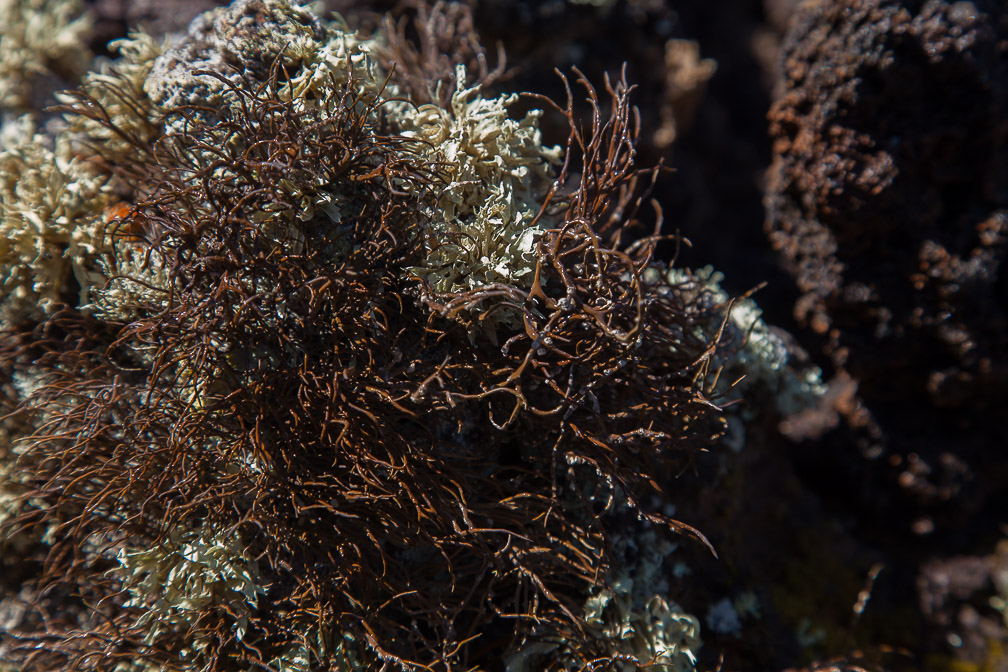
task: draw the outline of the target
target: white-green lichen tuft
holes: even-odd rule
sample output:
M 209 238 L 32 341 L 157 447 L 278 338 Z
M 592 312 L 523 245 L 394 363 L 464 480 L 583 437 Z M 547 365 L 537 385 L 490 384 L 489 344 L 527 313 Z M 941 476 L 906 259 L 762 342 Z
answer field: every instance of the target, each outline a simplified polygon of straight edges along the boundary
M 510 119 L 507 109 L 518 99 L 515 95 L 484 99 L 475 88 L 464 88 L 466 71 L 459 65 L 456 78 L 459 84 L 448 109 L 426 104 L 413 115 L 403 117 L 402 125 L 407 134 L 423 141 L 430 160 L 441 164 L 448 182 L 431 212 L 437 242 L 429 249 L 424 265 L 413 270 L 437 291 L 459 291 L 499 282 L 522 286 L 530 284 L 535 267 L 535 246 L 544 223 L 532 227 L 540 209 L 539 203 L 552 182 L 554 165 L 561 157 L 560 147 L 543 147 L 538 126 L 540 110 L 529 111 L 522 120 Z
M 694 299 L 712 307 L 723 306 L 727 314 L 716 364 L 725 367 L 719 379 L 720 389 L 737 381 L 730 397 L 753 398 L 761 394 L 770 394 L 777 412 L 784 416 L 792 415 L 816 404 L 826 391 L 820 368 L 798 360 L 794 348 L 780 330 L 775 330 L 762 319 L 762 311 L 752 299 L 746 298 L 731 300 L 729 294 L 719 286 L 724 275 L 709 266 L 693 271 L 676 268 L 669 269 L 664 280 L 686 299 Z M 721 322 L 700 327 L 714 334 L 722 327 Z M 741 410 L 745 419 L 751 419 L 747 410 Z
M 90 17 L 84 13 L 82 4 L 76 0 L 0 0 L 0 112 L 9 110 L 21 113 L 39 109 L 45 104 L 47 95 L 60 86 L 59 81 L 61 77 L 66 81 L 81 75 L 91 63 L 91 53 L 83 40 L 91 27 Z
M 671 672 L 693 672 L 701 645 L 699 620 L 668 599 L 669 587 L 665 560 L 676 549 L 676 545 L 658 537 L 654 530 L 647 529 L 637 534 L 617 537 L 613 542 L 614 550 L 637 560 L 618 569 L 609 581 L 609 587 L 599 591 L 586 602 L 586 621 L 600 628 L 614 655 L 631 657 L 650 668 Z M 637 665 L 616 661 L 617 669 L 629 671 L 637 669 Z
M 672 559 L 679 545 L 667 538 L 667 531 L 657 528 L 647 521 L 637 520 L 622 525 L 612 532 L 609 540 L 615 561 L 603 586 L 595 587 L 584 603 L 584 621 L 603 648 L 602 653 L 614 662 L 607 669 L 631 672 L 644 668 L 668 672 L 695 672 L 701 646 L 700 621 L 671 600 L 672 578 L 687 575 L 689 570 Z M 584 670 L 582 657 L 562 643 L 532 639 L 506 659 L 506 672 L 536 672 L 544 666 L 544 662 L 557 663 L 567 672 Z M 585 486 L 584 496 L 599 503 L 611 514 L 626 520 L 636 518 L 621 488 L 598 484 Z
M 149 285 L 159 286 L 157 268 L 138 258 L 140 253 L 124 244 L 115 256 L 111 255 L 110 220 L 105 211 L 118 200 L 113 184 L 85 156 L 80 143 L 86 137 L 112 156 L 134 151 L 122 137 L 86 116 L 72 115 L 69 125 L 57 125 L 53 134 L 37 133 L 34 115 L 27 114 L 5 125 L 4 147 L 0 152 L 0 327 L 9 328 L 22 321 L 43 319 L 63 303 L 76 304 L 107 318 L 131 317 L 131 307 L 151 298 L 141 285 L 111 278 L 134 272 Z M 149 36 L 138 34 L 110 45 L 123 58 L 83 77 L 81 89 L 107 112 L 122 132 L 143 138 L 157 118 L 157 113 L 147 105 L 141 86 L 160 49 Z M 120 97 L 124 92 L 137 104 L 128 104 Z
M 70 115 L 69 133 L 75 137 L 87 137 L 91 143 L 99 145 L 105 156 L 129 158 L 137 149 L 133 144 L 125 140 L 123 136 L 132 136 L 141 142 L 152 142 L 154 130 L 162 117 L 159 109 L 152 103 L 144 89 L 155 60 L 162 54 L 164 47 L 144 32 L 133 32 L 129 37 L 109 42 L 109 50 L 120 55 L 115 61 L 102 61 L 97 70 L 87 73 L 82 79 L 80 90 L 92 99 L 94 104 L 99 105 L 114 123 L 119 132 L 114 131 L 90 117 L 82 115 Z M 73 98 L 62 95 L 63 102 L 72 102 Z
M 39 319 L 51 313 L 61 302 L 76 301 L 78 297 L 68 295 L 75 282 L 84 287 L 104 244 L 102 210 L 111 200 L 105 189 L 107 180 L 76 155 L 71 140 L 61 134 L 55 140 L 37 133 L 21 143 L 0 152 L 0 327 L 8 328 L 25 319 Z
M 137 625 L 147 628 L 148 644 L 167 631 L 185 633 L 194 623 L 199 613 L 214 605 L 222 605 L 231 620 L 235 637 L 241 641 L 248 629 L 249 619 L 266 590 L 256 562 L 248 556 L 237 535 L 203 531 L 175 532 L 165 544 L 147 549 L 122 549 L 117 556 L 119 567 L 113 570 L 130 596 L 125 606 L 142 609 Z M 191 643 L 194 650 L 200 650 L 200 641 Z
M 196 104 L 239 105 L 222 81 L 197 71 L 208 70 L 237 84 L 244 77 L 252 87 L 269 77 L 269 67 L 276 58 L 289 73 L 278 94 L 299 107 L 325 110 L 342 101 L 348 87 L 357 94 L 357 104 L 389 132 L 414 139 L 412 149 L 425 164 L 434 166 L 440 180 L 437 192 L 422 199 L 433 233 L 427 241 L 425 257 L 410 271 L 437 292 L 463 291 L 498 282 L 528 286 L 535 268 L 535 245 L 546 221 L 533 225 L 561 154 L 560 148 L 543 146 L 538 121 L 541 113 L 535 109 L 514 120 L 507 110 L 518 98 L 513 95 L 485 98 L 477 88 L 465 88 L 465 69 L 457 71 L 458 86 L 447 109 L 432 105 L 415 106 L 404 101 L 375 58 L 376 42 L 352 32 L 339 22 L 325 22 L 283 0 L 244 0 L 202 15 L 179 44 L 163 49 L 141 34 L 116 45 L 124 57 L 100 73 L 86 77 L 83 89 L 106 105 L 115 123 L 139 135 L 148 124 L 159 120 L 168 135 L 184 127 L 184 120 L 172 111 L 178 105 Z M 303 202 L 302 222 L 320 211 L 336 222 L 352 214 L 354 204 L 342 201 L 339 185 L 319 185 Z M 132 260 L 123 269 L 105 268 L 106 278 L 138 271 L 136 278 L 160 288 L 163 278 L 151 277 Z M 130 92 L 142 104 L 128 107 L 101 97 L 113 84 Z M 98 301 L 111 318 L 118 303 L 127 307 L 137 302 L 117 295 L 117 300 Z M 74 129 L 102 137 L 85 119 Z M 100 278 L 89 278 L 88 287 L 101 287 Z M 273 214 L 263 212 L 262 223 L 268 226 Z M 121 282 L 117 294 L 130 292 Z M 133 314 L 125 307 L 119 318 Z

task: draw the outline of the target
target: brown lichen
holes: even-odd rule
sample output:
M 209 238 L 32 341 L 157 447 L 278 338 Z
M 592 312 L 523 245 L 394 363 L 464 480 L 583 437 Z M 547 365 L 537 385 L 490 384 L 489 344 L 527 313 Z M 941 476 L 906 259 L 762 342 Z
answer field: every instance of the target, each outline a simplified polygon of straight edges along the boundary
M 538 195 L 541 230 L 532 247 L 530 275 L 441 288 L 411 272 L 440 244 L 434 218 L 451 173 L 424 139 L 401 133 L 383 86 L 357 79 L 371 71 L 350 69 L 302 97 L 290 94 L 301 73 L 287 50 L 264 50 L 263 62 L 242 71 L 201 70 L 189 75 L 216 92 L 215 105 L 187 103 L 142 115 L 144 134 L 121 127 L 110 109 L 134 94 L 115 87 L 71 97 L 67 111 L 92 142 L 84 143 L 123 199 L 107 221 L 106 292 L 131 285 L 129 310 L 114 314 L 70 306 L 40 326 L 65 340 L 7 339 L 13 357 L 34 356 L 39 384 L 28 402 L 45 412 L 23 445 L 30 504 L 17 524 L 47 529 L 52 547 L 40 588 L 60 600 L 87 598 L 75 607 L 85 625 L 20 632 L 25 668 L 108 669 L 121 665 L 294 665 L 382 665 L 400 669 L 492 667 L 502 654 L 536 642 L 565 646 L 569 658 L 545 660 L 544 670 L 615 659 L 636 668 L 654 663 L 623 653 L 582 612 L 590 591 L 602 587 L 613 565 L 609 537 L 630 516 L 702 538 L 697 531 L 660 513 L 661 483 L 717 433 L 717 414 L 705 383 L 717 335 L 699 326 L 717 322 L 709 307 L 664 282 L 647 281 L 656 236 L 630 241 L 637 211 L 656 173 L 633 167 L 635 132 L 626 81 L 607 82 L 604 98 L 579 76 L 594 113 L 586 127 L 574 115 L 570 88 L 566 105 L 554 105 L 570 132 L 562 167 L 549 190 Z M 267 595 L 254 609 L 236 609 L 224 598 L 165 603 L 171 618 L 152 631 L 141 613 L 162 603 L 135 594 L 152 573 L 206 564 L 176 557 L 223 537 L 245 549 L 220 560 L 230 573 L 255 570 Z M 229 596 L 228 589 L 202 579 L 191 583 Z M 166 562 L 136 549 L 165 549 Z M 116 136 L 133 151 L 100 142 Z

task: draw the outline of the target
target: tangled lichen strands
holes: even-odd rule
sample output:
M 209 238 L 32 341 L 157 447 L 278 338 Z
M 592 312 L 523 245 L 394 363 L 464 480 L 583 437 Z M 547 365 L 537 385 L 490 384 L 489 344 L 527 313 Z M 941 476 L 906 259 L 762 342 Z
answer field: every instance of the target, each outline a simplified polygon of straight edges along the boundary
M 698 531 L 652 510 L 663 481 L 716 433 L 715 414 L 700 381 L 712 337 L 691 325 L 710 319 L 709 306 L 679 296 L 668 283 L 648 282 L 653 240 L 624 245 L 649 182 L 633 165 L 634 121 L 625 80 L 599 94 L 579 76 L 595 112 L 585 131 L 568 105 L 555 107 L 571 127 L 567 149 L 543 147 L 536 112 L 517 120 L 508 117 L 509 96 L 487 98 L 458 72 L 449 106 L 410 104 L 373 57 L 374 44 L 279 1 L 245 0 L 208 14 L 129 86 L 151 105 L 141 116 L 117 107 L 124 85 L 77 95 L 67 111 L 90 139 L 119 138 L 135 152 L 81 143 L 118 197 L 103 220 L 109 240 L 88 290 L 92 302 L 46 323 L 51 332 L 72 334 L 68 343 L 38 343 L 44 384 L 30 396 L 48 415 L 24 446 L 32 507 L 21 522 L 55 529 L 47 575 L 58 600 L 86 593 L 100 609 L 78 604 L 86 629 L 22 633 L 26 667 L 97 670 L 131 658 L 155 669 L 225 668 L 445 670 L 484 669 L 513 653 L 548 670 L 575 670 L 594 660 L 643 667 L 669 653 L 673 608 L 643 613 L 644 601 L 628 601 L 607 621 L 649 624 L 643 642 L 628 654 L 603 626 L 585 620 L 585 603 L 615 576 L 614 534 L 631 518 L 702 538 Z M 301 36 L 296 51 L 251 39 L 273 24 Z M 531 654 L 564 650 L 563 659 Z M 244 68 L 221 70 L 229 57 Z
M 165 48 L 144 32 L 134 32 L 127 38 L 116 40 L 109 44 L 109 49 L 121 57 L 113 63 L 103 63 L 100 70 L 85 75 L 79 89 L 62 93 L 58 96 L 62 104 L 53 109 L 65 114 L 74 141 L 84 145 L 92 155 L 103 159 L 102 168 L 122 177 L 121 186 L 133 183 L 146 176 L 124 172 L 135 167 L 150 150 L 154 141 L 161 131 L 161 114 L 144 89 L 144 84 L 156 60 Z
M 624 233 L 635 224 L 633 216 L 643 197 L 633 165 L 633 124 L 625 81 L 608 87 L 611 114 L 603 118 L 594 89 L 583 78 L 578 81 L 586 89 L 594 108 L 592 128 L 584 134 L 573 114 L 570 97 L 564 113 L 572 128 L 564 165 L 556 184 L 562 185 L 576 161 L 583 164 L 579 182 L 550 192 L 544 207 L 562 222 L 559 228 L 545 230 L 538 243 L 538 260 L 532 289 L 491 287 L 458 293 L 443 303 L 427 298 L 433 310 L 456 319 L 464 318 L 473 307 L 502 301 L 523 311 L 524 332 L 513 335 L 504 345 L 504 352 L 511 365 L 498 380 L 499 390 L 514 397 L 514 408 L 570 418 L 585 412 L 586 424 L 564 423 L 564 433 L 580 439 L 554 456 L 564 464 L 588 464 L 625 486 L 641 477 L 616 466 L 605 450 L 598 454 L 592 446 L 634 446 L 635 461 L 655 459 L 672 445 L 679 445 L 693 418 L 703 416 L 706 402 L 678 378 L 692 376 L 702 362 L 686 353 L 707 353 L 709 335 L 687 327 L 698 316 L 699 305 L 682 304 L 668 287 L 643 283 L 643 271 L 651 262 L 652 246 L 647 239 L 623 251 L 618 247 Z M 640 405 L 628 404 L 635 412 L 627 413 L 628 396 L 604 400 L 613 404 L 610 414 L 600 412 L 600 392 L 619 389 L 634 398 L 640 393 Z M 524 380 L 550 381 L 533 399 L 525 394 Z M 645 473 L 662 473 L 657 462 L 641 470 Z M 639 413 L 655 403 L 665 407 Z M 635 426 L 635 419 L 643 420 L 645 426 Z M 679 389 L 686 396 L 674 398 Z
M 439 1 L 432 5 L 422 2 L 416 3 L 416 11 L 411 23 L 407 15 L 394 20 L 389 16 L 384 17 L 374 45 L 374 54 L 385 70 L 390 73 L 396 86 L 416 105 L 433 104 L 441 108 L 448 108 L 453 94 L 467 85 L 465 78 L 460 79 L 458 66 L 462 65 L 472 80 L 468 84 L 485 92 L 506 73 L 506 60 L 502 45 L 497 44 L 496 63 L 491 69 L 487 54 L 474 28 L 473 8 L 465 3 Z M 415 39 L 406 36 L 412 30 L 416 35 Z
M 591 105 L 592 112 L 590 132 L 585 133 L 575 119 L 573 108 L 573 96 L 568 79 L 561 72 L 567 99 L 566 108 L 552 104 L 567 119 L 570 129 L 567 152 L 557 184 L 561 186 L 578 167 L 573 161 L 580 161 L 579 182 L 568 198 L 561 199 L 567 206 L 565 221 L 588 222 L 598 235 L 607 236 L 608 243 L 614 248 L 621 247 L 623 235 L 631 229 L 640 206 L 649 193 L 662 167 L 639 169 L 635 167 L 636 144 L 639 133 L 638 111 L 629 104 L 633 87 L 627 83 L 625 69 L 615 84 L 606 75 L 605 90 L 610 100 L 609 113 L 604 115 L 597 93 L 581 72 L 575 68 L 576 84 L 585 90 Z M 640 260 L 650 259 L 651 246 L 644 246 L 638 253 Z M 655 235 L 661 230 L 660 210 L 654 229 Z M 638 188 L 638 180 L 642 177 L 648 181 L 644 188 Z M 653 239 L 644 238 L 645 244 Z

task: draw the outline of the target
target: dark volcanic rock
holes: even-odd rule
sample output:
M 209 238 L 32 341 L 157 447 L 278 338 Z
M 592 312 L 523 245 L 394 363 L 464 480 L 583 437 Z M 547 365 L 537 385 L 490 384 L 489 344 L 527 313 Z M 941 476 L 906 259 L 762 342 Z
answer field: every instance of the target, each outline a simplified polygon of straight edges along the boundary
M 872 450 L 889 458 L 877 462 L 901 492 L 910 517 L 944 507 L 962 514 L 979 508 L 1004 474 L 999 409 L 1008 390 L 1008 147 L 1008 0 L 977 0 L 973 2 L 844 0 L 804 4 L 784 44 L 784 92 L 770 110 L 774 157 L 767 197 L 767 231 L 802 293 L 794 308 L 795 318 L 820 340 L 821 352 L 855 380 L 870 418 L 860 424 Z M 919 533 L 933 528 L 917 519 Z

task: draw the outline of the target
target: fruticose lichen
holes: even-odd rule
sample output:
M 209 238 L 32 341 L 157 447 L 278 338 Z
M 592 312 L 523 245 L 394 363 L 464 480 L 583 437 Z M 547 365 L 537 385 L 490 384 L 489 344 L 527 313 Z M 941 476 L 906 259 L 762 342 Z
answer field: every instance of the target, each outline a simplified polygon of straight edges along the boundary
M 0 154 L 1 349 L 11 385 L 3 429 L 10 434 L 0 471 L 20 459 L 8 523 L 30 531 L 48 559 L 44 593 L 79 620 L 58 633 L 27 626 L 17 633 L 28 668 L 205 669 L 355 670 L 486 669 L 506 659 L 510 670 L 695 669 L 701 624 L 670 600 L 674 534 L 704 538 L 669 515 L 664 487 L 686 458 L 715 440 L 721 423 L 712 371 L 722 369 L 774 390 L 782 414 L 819 389 L 786 368 L 786 353 L 748 299 L 731 304 L 713 272 L 684 273 L 652 259 L 656 237 L 628 242 L 652 174 L 633 167 L 635 130 L 625 81 L 605 82 L 610 108 L 580 75 L 596 116 L 587 128 L 575 118 L 571 101 L 554 109 L 571 127 L 567 148 L 544 146 L 536 110 L 511 119 L 515 95 L 494 95 L 459 62 L 417 87 L 383 60 L 390 35 L 361 35 L 283 0 L 242 0 L 197 18 L 186 35 L 163 46 L 139 32 L 111 46 L 120 55 L 62 97 L 65 124 L 13 144 Z
M 81 75 L 91 62 L 91 54 L 84 41 L 84 37 L 90 28 L 90 18 L 83 10 L 82 4 L 76 0 L 0 0 L 0 78 L 0 116 L 6 123 L 9 113 L 16 114 L 37 110 L 45 103 L 45 94 L 52 91 L 52 85 L 42 85 L 40 79 L 58 80 L 59 75 L 70 80 Z
M 719 286 L 724 274 L 708 266 L 694 271 L 676 268 L 668 269 L 665 280 L 680 292 L 695 296 L 699 300 L 722 308 L 727 317 L 723 322 L 706 324 L 706 329 L 721 332 L 721 352 L 716 359 L 724 369 L 719 377 L 720 389 L 727 392 L 729 384 L 732 397 L 745 399 L 757 391 L 771 393 L 774 407 L 781 416 L 793 415 L 815 404 L 826 392 L 821 370 L 812 364 L 798 360 L 780 331 L 775 331 L 762 318 L 762 312 L 754 300 L 747 298 L 733 299 Z M 742 413 L 751 415 L 747 408 Z
M 663 670 L 686 672 L 694 670 L 701 645 L 699 620 L 668 599 L 669 584 L 664 563 L 677 545 L 661 538 L 652 528 L 642 532 L 617 537 L 613 550 L 627 559 L 625 565 L 609 579 L 609 586 L 592 595 L 586 603 L 586 621 L 599 627 L 612 648 L 612 652 Z M 637 664 L 616 664 L 616 669 L 633 670 Z
M 324 107 L 349 88 L 358 96 L 357 105 L 404 137 L 418 140 L 412 147 L 419 159 L 435 166 L 444 186 L 422 205 L 435 228 L 425 255 L 412 270 L 436 292 L 448 292 L 488 285 L 498 281 L 529 285 L 534 268 L 533 247 L 550 220 L 546 217 L 533 227 L 561 154 L 560 147 L 543 147 L 537 120 L 541 112 L 532 110 L 519 120 L 510 120 L 507 110 L 517 99 L 516 94 L 485 98 L 476 86 L 466 87 L 466 70 L 460 63 L 455 72 L 456 89 L 447 108 L 429 104 L 417 107 L 402 99 L 402 92 L 371 54 L 378 48 L 375 39 L 361 37 L 338 23 L 325 24 L 305 9 L 274 3 L 264 7 L 265 15 L 247 10 L 257 4 L 242 3 L 206 13 L 195 21 L 186 40 L 166 50 L 141 33 L 111 45 L 123 57 L 84 78 L 81 90 L 91 106 L 98 105 L 116 122 L 117 132 L 86 116 L 71 119 L 73 130 L 103 144 L 106 157 L 129 151 L 127 137 L 149 140 L 160 119 L 169 134 L 183 131 L 185 120 L 171 111 L 184 104 L 237 106 L 242 103 L 228 86 L 249 86 L 268 77 L 271 62 L 293 72 L 277 93 L 300 110 Z M 143 289 L 119 279 L 149 270 L 158 275 L 158 262 L 131 260 L 128 252 L 111 261 L 126 267 L 104 269 L 104 278 L 89 276 L 86 286 L 106 315 L 129 315 L 135 302 L 123 294 Z M 316 192 L 304 197 L 299 218 L 306 221 L 320 208 L 335 222 L 349 215 L 344 210 L 354 207 L 321 185 Z M 149 284 L 161 287 L 162 278 L 148 277 Z
M 250 615 L 266 591 L 256 563 L 247 557 L 240 539 L 220 532 L 211 532 L 209 539 L 198 531 L 187 533 L 175 530 L 164 544 L 148 549 L 121 549 L 117 556 L 119 566 L 114 572 L 122 581 L 130 596 L 123 606 L 142 609 L 135 626 L 146 631 L 148 641 L 153 642 L 167 629 L 186 630 L 209 608 L 227 609 L 229 617 L 234 620 L 235 634 L 240 641 L 247 629 Z M 201 649 L 201 642 L 195 641 L 191 646 L 196 650 Z
M 110 203 L 112 197 L 105 192 L 106 178 L 95 171 L 80 157 L 75 155 L 72 141 L 64 135 L 54 140 L 42 134 L 36 134 L 0 153 L 0 276 L 2 283 L 0 294 L 0 328 L 10 328 L 27 319 L 37 319 L 52 312 L 56 305 L 78 299 L 67 294 L 74 281 L 82 282 L 103 245 L 101 212 L 104 205 Z
M 603 502 L 623 523 L 621 530 L 612 534 L 610 541 L 615 562 L 603 585 L 592 590 L 583 605 L 585 625 L 599 636 L 607 654 L 613 658 L 613 670 L 625 672 L 643 667 L 671 672 L 693 672 L 701 646 L 699 620 L 668 598 L 672 588 L 670 577 L 675 575 L 674 556 L 679 544 L 670 540 L 666 529 L 636 519 L 619 489 L 603 487 L 585 489 L 585 496 L 594 501 Z M 547 661 L 553 661 L 565 672 L 580 670 L 583 664 L 562 641 L 533 640 L 505 660 L 507 672 L 533 672 L 544 667 Z
M 420 139 L 430 148 L 429 160 L 444 163 L 447 183 L 433 207 L 434 229 L 439 243 L 431 246 L 422 264 L 416 268 L 417 274 L 438 292 L 457 291 L 502 282 L 528 287 L 535 269 L 535 245 L 547 222 L 532 226 L 540 212 L 542 198 L 553 180 L 553 171 L 561 156 L 561 148 L 543 147 L 537 121 L 542 112 L 533 109 L 520 120 L 509 119 L 507 108 L 518 100 L 516 94 L 487 100 L 480 95 L 478 87 L 464 88 L 459 84 L 448 109 L 432 105 L 422 106 L 415 115 L 405 116 L 402 125 L 406 135 Z M 459 65 L 455 81 L 466 82 L 465 68 Z

